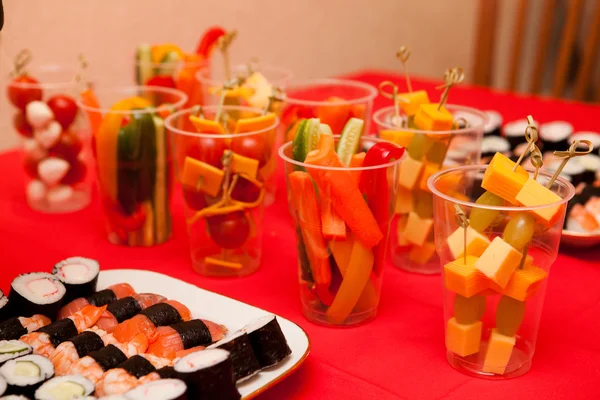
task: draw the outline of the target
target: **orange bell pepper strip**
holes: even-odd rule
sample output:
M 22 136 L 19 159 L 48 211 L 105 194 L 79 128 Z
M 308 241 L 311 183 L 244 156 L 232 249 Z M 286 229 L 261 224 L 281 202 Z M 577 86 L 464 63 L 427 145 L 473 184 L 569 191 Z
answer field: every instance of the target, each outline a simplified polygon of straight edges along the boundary
M 288 175 L 288 178 L 291 191 L 297 195 L 292 196 L 294 206 L 298 214 L 298 221 L 307 253 L 313 278 L 315 283 L 315 292 L 323 304 L 330 305 L 333 299 L 329 289 L 332 278 L 329 259 L 329 252 L 322 234 L 321 225 L 320 211 L 315 189 L 311 177 L 306 172 L 296 171 Z
M 221 124 L 215 121 L 201 118 L 197 117 L 191 114 L 189 117 L 190 122 L 192 122 L 198 133 L 211 134 L 224 134 L 225 130 Z
M 359 152 L 361 153 L 354 154 L 351 159 L 349 167 L 354 168 L 359 168 L 363 166 L 364 161 L 366 154 L 365 152 Z M 350 171 L 353 176 L 354 177 L 356 182 L 359 182 L 361 171 Z
M 269 114 L 258 116 L 259 117 L 244 118 L 237 120 L 236 123 L 234 133 L 242 133 L 253 132 L 265 129 L 270 127 L 274 125 L 276 117 L 274 113 L 267 113 Z
M 92 89 L 85 89 L 80 95 L 81 100 L 84 105 L 91 108 L 99 109 L 101 108 L 99 102 Z M 100 112 L 92 111 L 87 111 L 88 118 L 90 123 L 91 130 L 92 136 L 96 133 L 102 122 L 102 115 Z
M 321 119 L 321 123 L 329 125 L 334 134 L 340 134 L 349 118 L 351 117 L 351 106 L 344 104 L 345 99 L 338 97 L 331 97 L 326 100 L 331 104 L 325 104 L 317 108 L 316 112 L 317 118 Z

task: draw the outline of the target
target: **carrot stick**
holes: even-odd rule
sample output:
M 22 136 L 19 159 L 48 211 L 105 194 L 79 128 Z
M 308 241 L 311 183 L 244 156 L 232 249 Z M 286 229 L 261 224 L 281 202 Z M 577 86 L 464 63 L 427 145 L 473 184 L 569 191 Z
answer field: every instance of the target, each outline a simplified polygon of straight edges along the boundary
M 100 109 L 100 104 L 92 89 L 85 89 L 80 95 L 82 103 L 91 108 Z M 102 113 L 95 111 L 86 111 L 90 122 L 91 132 L 93 136 L 97 131 L 101 124 L 102 120 Z
M 346 240 L 346 227 L 344 222 L 335 210 L 334 210 L 330 195 L 327 191 L 320 193 L 321 205 L 321 220 L 323 236 L 325 240 Z
M 353 168 L 359 168 L 363 166 L 364 161 L 366 154 L 366 152 L 359 152 L 361 153 L 354 154 L 351 159 L 349 167 Z M 351 171 L 351 173 L 355 179 L 356 182 L 359 182 L 361 171 Z

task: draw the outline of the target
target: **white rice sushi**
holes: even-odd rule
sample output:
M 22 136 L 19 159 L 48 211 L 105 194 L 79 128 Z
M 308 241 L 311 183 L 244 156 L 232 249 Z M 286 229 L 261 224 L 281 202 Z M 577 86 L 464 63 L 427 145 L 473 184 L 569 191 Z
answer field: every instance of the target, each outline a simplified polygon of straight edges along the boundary
M 233 368 L 229 352 L 221 349 L 207 349 L 202 351 L 194 352 L 183 357 L 174 365 L 174 369 L 182 380 L 186 382 L 189 390 L 188 396 L 193 399 L 210 398 L 226 400 L 239 400 L 241 397 L 236 387 L 233 375 Z
M 501 136 L 501 127 L 503 122 L 503 118 L 501 114 L 496 111 L 491 110 L 487 110 L 483 112 L 488 116 L 488 120 L 484 128 L 484 136 Z
M 22 357 L 7 361 L 0 369 L 0 373 L 6 381 L 7 385 L 6 394 L 22 395 L 33 398 L 35 392 L 42 383 L 54 375 L 54 368 L 52 362 L 48 359 L 42 356 L 36 355 L 27 355 Z
M 576 160 L 585 168 L 585 172 L 583 177 L 583 181 L 590 184 L 595 182 L 600 174 L 600 156 L 593 154 L 589 154 L 582 157 L 578 157 Z
M 8 299 L 0 289 L 0 322 L 10 318 L 11 314 L 9 308 L 9 303 Z
M 64 297 L 66 293 L 66 289 L 62 282 L 54 275 L 47 273 L 28 273 L 20 275 L 12 281 L 9 300 L 13 309 L 18 310 L 21 316 L 29 317 L 35 314 L 40 314 L 54 320 L 59 312 Z
M 540 125 L 540 135 L 544 152 L 563 151 L 568 149 L 570 145 L 569 138 L 573 133 L 574 129 L 571 123 L 564 121 L 554 121 Z
M 567 163 L 561 172 L 560 176 L 568 180 L 575 186 L 579 185 L 579 183 L 583 182 L 586 170 L 584 166 L 581 164 L 579 159 L 573 159 L 568 163 Z M 554 173 L 559 168 L 562 163 L 562 160 L 553 160 L 546 168 L 548 171 Z
M 13 359 L 26 355 L 30 354 L 32 351 L 32 347 L 25 343 L 19 340 L 2 340 L 0 343 L 0 366 L 7 361 Z
M 131 390 L 125 394 L 127 399 L 134 400 L 183 400 L 188 399 L 187 392 L 187 387 L 186 383 L 178 379 L 160 379 L 162 380 L 153 381 L 139 386 Z
M 528 123 L 526 119 L 520 119 L 508 123 L 504 125 L 503 130 L 504 135 L 511 144 L 511 149 L 515 149 L 521 144 L 526 142 L 525 133 Z M 537 128 L 539 125 L 537 121 L 534 121 L 534 124 Z
M 87 297 L 96 292 L 97 282 L 100 269 L 99 263 L 95 260 L 82 257 L 71 257 L 57 263 L 51 272 L 65 285 L 67 292 L 63 301 L 65 304 L 77 298 Z
M 600 132 L 588 131 L 578 131 L 573 134 L 570 138 L 571 142 L 577 140 L 581 141 L 582 140 L 587 140 L 591 142 L 594 147 L 593 153 L 600 155 Z M 580 150 L 585 150 L 582 146 Z
M 0 377 L 0 396 L 1 396 L 5 393 L 7 388 L 7 384 L 5 380 L 1 375 Z
M 62 400 L 79 399 L 93 393 L 95 389 L 94 384 L 89 380 L 79 375 L 63 375 L 65 376 L 56 377 L 47 381 L 38 388 L 35 393 L 35 400 Z

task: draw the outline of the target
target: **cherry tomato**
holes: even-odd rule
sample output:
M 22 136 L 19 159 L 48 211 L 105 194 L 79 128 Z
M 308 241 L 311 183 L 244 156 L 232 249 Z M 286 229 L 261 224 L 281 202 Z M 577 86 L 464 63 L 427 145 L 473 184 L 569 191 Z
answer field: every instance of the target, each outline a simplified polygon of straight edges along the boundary
M 214 166 L 218 168 L 222 168 L 222 158 L 223 154 L 226 149 L 226 145 L 224 140 L 209 138 L 203 138 L 188 136 L 182 138 L 185 140 L 185 155 Z
M 232 139 L 231 148 L 233 152 L 243 156 L 255 159 L 259 161 L 259 166 L 263 166 L 267 162 L 266 145 L 266 134 L 256 134 L 258 135 L 243 136 Z
M 200 210 L 207 207 L 207 203 L 205 195 L 201 192 L 189 187 L 183 186 L 183 194 L 186 205 L 190 208 L 194 210 Z
M 36 100 L 40 101 L 43 97 L 42 90 L 39 86 L 39 82 L 35 79 L 27 75 L 20 75 L 13 80 L 12 83 L 7 86 L 7 95 L 11 103 L 16 107 L 24 111 L 28 103 Z
M 14 115 L 13 120 L 13 124 L 16 130 L 23 136 L 29 138 L 33 137 L 33 129 L 26 120 L 24 113 L 19 111 Z
M 237 182 L 232 192 L 231 196 L 234 200 L 251 203 L 257 200 L 260 193 L 260 189 L 254 184 L 246 179 L 239 177 Z
M 207 219 L 209 234 L 215 243 L 222 248 L 229 249 L 235 249 L 241 247 L 246 241 L 249 235 L 250 231 L 249 223 L 242 211 L 238 211 L 228 214 L 209 217 Z
M 83 145 L 80 139 L 73 133 L 67 131 L 62 134 L 59 140 L 49 151 L 51 155 L 57 156 L 62 158 L 70 162 L 76 161 L 78 156 L 82 149 Z
M 71 166 L 68 171 L 66 175 L 62 178 L 61 183 L 67 185 L 72 185 L 80 182 L 84 180 L 86 176 L 87 171 L 87 167 L 85 163 L 79 160 L 74 161 L 76 162 L 71 162 Z
M 47 104 L 50 108 L 54 114 L 55 118 L 61 125 L 64 131 L 72 124 L 76 117 L 78 110 L 76 103 L 74 99 L 66 95 L 62 95 L 58 94 L 60 95 L 55 95 L 48 99 Z
M 169 76 L 158 75 L 153 77 L 146 82 L 146 86 L 155 86 L 169 88 L 176 88 L 176 84 L 173 78 Z

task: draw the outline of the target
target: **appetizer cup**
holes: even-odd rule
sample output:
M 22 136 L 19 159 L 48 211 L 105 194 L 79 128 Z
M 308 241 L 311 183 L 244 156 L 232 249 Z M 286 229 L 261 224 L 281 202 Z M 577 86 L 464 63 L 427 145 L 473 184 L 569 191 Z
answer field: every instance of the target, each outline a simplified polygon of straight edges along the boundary
M 468 123 L 468 127 L 446 131 L 427 131 L 408 128 L 398 128 L 393 123 L 395 116 L 394 107 L 383 108 L 374 113 L 373 119 L 377 126 L 378 136 L 406 148 L 408 153 L 399 175 L 396 208 L 390 236 L 390 252 L 393 264 L 406 271 L 424 274 L 436 274 L 440 272 L 439 260 L 436 254 L 433 236 L 434 225 L 433 210 L 433 196 L 427 185 L 428 178 L 437 171 L 460 165 L 478 164 L 481 156 L 481 144 L 484 128 L 487 118 L 485 114 L 475 109 L 454 105 L 446 105 L 447 110 L 454 116 L 455 121 L 460 118 Z M 402 112 L 399 117 L 406 118 Z
M 87 128 L 75 100 L 80 90 L 80 84 L 75 80 L 77 71 L 49 65 L 36 68 L 28 68 L 27 73 L 14 78 L 7 86 L 6 92 L 10 103 L 14 110 L 12 121 L 15 132 L 21 137 L 27 202 L 32 209 L 48 213 L 63 213 L 77 211 L 87 206 L 91 199 L 91 178 L 89 173 L 90 149 L 90 132 Z
M 439 172 L 428 179 L 428 186 L 434 196 L 435 242 L 442 266 L 444 322 L 447 360 L 453 368 L 471 376 L 493 379 L 505 379 L 524 375 L 531 367 L 550 267 L 556 259 L 567 202 L 574 196 L 575 188 L 563 178 L 558 178 L 550 188 L 554 201 L 548 204 L 531 207 L 515 206 L 501 200 L 493 205 L 486 196 L 496 196 L 487 191 L 482 197 L 481 182 L 486 166 L 465 166 Z M 545 187 L 551 175 L 542 172 L 536 180 Z M 508 187 L 505 181 L 497 180 L 494 184 Z M 522 170 L 526 177 L 528 171 Z
M 292 143 L 288 142 L 279 148 L 279 155 L 284 161 L 288 195 L 297 238 L 300 293 L 304 316 L 310 321 L 329 326 L 352 326 L 375 318 L 379 301 L 383 267 L 385 262 L 386 241 L 396 194 L 398 172 L 404 155 L 401 148 L 372 137 L 362 137 L 358 148 L 369 149 L 362 167 L 339 167 L 315 165 L 294 160 Z M 335 135 L 335 142 L 339 141 L 340 135 Z M 389 158 L 394 152 L 398 157 Z M 385 146 L 371 147 L 376 144 Z
M 182 186 L 191 256 L 194 270 L 205 276 L 243 276 L 251 274 L 259 268 L 261 257 L 265 183 L 275 171 L 270 166 L 275 163 L 274 138 L 279 121 L 275 116 L 271 125 L 255 130 L 248 129 L 243 133 L 200 133 L 190 121 L 190 116 L 196 116 L 197 108 L 179 111 L 167 118 L 166 123 L 173 145 L 177 177 Z M 214 120 L 216 113 L 228 115 L 229 131 L 234 131 L 237 124 L 245 118 L 259 117 L 263 110 L 239 106 L 207 106 L 202 108 L 203 119 Z
M 173 111 L 181 108 L 187 102 L 187 96 L 182 92 L 174 89 L 146 86 L 130 86 L 96 90 L 96 101 L 89 100 L 93 95 L 82 96 L 78 104 L 87 114 L 93 137 L 93 149 L 96 162 L 98 186 L 108 234 L 108 238 L 111 243 L 132 246 L 150 246 L 162 243 L 169 239 L 171 234 L 171 224 L 170 203 L 172 180 L 172 159 L 164 123 L 164 117 Z

